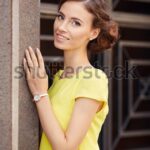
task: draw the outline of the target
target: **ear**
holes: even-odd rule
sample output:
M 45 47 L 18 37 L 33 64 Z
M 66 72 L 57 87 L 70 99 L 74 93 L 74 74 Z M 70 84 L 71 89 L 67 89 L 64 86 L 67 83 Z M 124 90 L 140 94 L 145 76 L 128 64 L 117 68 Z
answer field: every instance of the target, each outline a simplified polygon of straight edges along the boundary
M 90 36 L 90 40 L 96 39 L 100 32 L 101 31 L 100 28 L 96 28 L 92 29 Z

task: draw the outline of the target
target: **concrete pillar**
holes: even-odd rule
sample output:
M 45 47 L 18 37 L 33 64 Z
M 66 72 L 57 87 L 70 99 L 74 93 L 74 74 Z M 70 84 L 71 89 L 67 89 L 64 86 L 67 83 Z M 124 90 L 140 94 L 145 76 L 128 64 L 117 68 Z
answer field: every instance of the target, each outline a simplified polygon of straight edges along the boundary
M 39 43 L 40 31 L 39 33 L 40 25 L 40 1 L 34 0 L 0 0 L 0 62 L 0 150 L 38 150 L 39 144 L 39 123 L 37 114 L 35 106 L 31 101 L 31 96 L 28 89 L 25 79 L 24 74 L 22 67 L 22 61 L 25 49 L 30 45 L 35 48 L 35 47 L 39 47 Z

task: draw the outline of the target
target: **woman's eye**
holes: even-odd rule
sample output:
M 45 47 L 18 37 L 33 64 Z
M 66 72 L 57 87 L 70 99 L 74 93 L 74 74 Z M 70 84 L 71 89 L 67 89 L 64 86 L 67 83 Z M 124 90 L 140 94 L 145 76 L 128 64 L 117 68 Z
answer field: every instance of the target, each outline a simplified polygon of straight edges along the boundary
M 60 21 L 61 20 L 64 18 L 62 15 L 58 14 L 57 17 Z
M 80 26 L 81 24 L 77 21 L 73 21 L 72 24 L 76 26 Z

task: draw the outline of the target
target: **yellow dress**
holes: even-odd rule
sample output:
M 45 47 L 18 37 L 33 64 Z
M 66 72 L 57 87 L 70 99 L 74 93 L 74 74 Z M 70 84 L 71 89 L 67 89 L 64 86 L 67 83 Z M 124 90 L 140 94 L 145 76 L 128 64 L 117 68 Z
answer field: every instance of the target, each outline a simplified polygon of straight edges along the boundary
M 53 82 L 51 86 L 48 91 L 49 97 L 50 100 L 52 105 L 53 111 L 61 127 L 64 131 L 65 132 L 68 126 L 69 120 L 71 119 L 71 115 L 75 104 L 75 98 L 80 97 L 84 97 L 91 98 L 94 100 L 101 101 L 105 102 L 101 110 L 95 114 L 94 118 L 91 123 L 91 125 L 86 134 L 86 135 L 81 143 L 78 148 L 78 150 L 99 150 L 98 141 L 97 142 L 99 135 L 102 126 L 109 111 L 108 102 L 108 79 L 106 75 L 102 70 L 91 67 L 81 71 L 80 70 L 78 74 L 74 74 L 73 77 L 60 79 L 60 76 L 63 72 L 63 70 L 59 70 L 54 76 Z M 40 144 L 40 150 L 52 150 L 51 144 L 47 139 L 43 131 Z

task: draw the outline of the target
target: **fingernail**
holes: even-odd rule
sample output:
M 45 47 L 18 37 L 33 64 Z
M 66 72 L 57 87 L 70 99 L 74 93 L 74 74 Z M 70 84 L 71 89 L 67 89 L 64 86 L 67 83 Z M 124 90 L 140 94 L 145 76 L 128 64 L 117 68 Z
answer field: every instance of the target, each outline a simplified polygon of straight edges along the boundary
M 40 50 L 37 48 L 36 49 L 39 53 Z
M 32 49 L 31 45 L 30 47 L 29 45 L 29 49 Z

